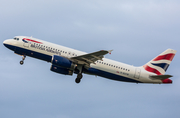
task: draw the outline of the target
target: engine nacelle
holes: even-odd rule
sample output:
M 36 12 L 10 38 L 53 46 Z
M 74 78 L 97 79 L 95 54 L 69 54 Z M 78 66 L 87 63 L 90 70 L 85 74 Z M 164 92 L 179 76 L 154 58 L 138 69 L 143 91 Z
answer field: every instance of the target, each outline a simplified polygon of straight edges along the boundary
M 68 59 L 57 55 L 53 55 L 51 62 L 52 64 L 63 68 L 67 68 L 73 70 L 74 69 L 76 65 L 72 63 L 73 62 Z
M 69 69 L 63 68 L 55 65 L 51 65 L 51 66 L 50 70 L 54 72 L 66 75 L 73 75 L 73 71 Z

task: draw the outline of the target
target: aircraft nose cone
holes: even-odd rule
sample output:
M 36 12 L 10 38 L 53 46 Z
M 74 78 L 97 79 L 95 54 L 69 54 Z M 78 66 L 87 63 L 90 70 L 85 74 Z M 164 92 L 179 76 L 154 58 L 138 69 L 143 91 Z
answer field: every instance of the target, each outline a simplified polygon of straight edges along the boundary
M 3 44 L 6 48 L 7 47 L 8 41 L 6 39 L 4 42 L 3 40 Z
M 3 41 L 3 45 L 6 45 L 4 46 L 12 44 L 12 39 L 7 39 Z
M 3 45 L 5 45 L 7 41 L 5 41 L 7 40 L 3 41 Z
M 4 41 L 3 44 L 5 47 L 11 50 L 14 50 L 15 48 L 13 45 L 12 39 L 8 39 Z
M 12 39 L 7 39 L 3 41 L 3 44 L 10 44 L 12 41 Z

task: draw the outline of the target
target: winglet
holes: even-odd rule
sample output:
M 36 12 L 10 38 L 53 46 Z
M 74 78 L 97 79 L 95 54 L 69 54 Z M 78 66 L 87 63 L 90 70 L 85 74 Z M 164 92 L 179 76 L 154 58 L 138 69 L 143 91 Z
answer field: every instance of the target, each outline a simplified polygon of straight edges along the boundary
M 110 55 L 111 53 L 111 52 L 114 50 L 110 50 L 108 51 Z

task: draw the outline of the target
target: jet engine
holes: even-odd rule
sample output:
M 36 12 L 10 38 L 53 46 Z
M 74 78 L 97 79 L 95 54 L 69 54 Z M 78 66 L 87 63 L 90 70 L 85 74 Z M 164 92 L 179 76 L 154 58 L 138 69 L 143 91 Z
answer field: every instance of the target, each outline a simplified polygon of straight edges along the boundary
M 69 59 L 56 55 L 54 55 L 53 54 L 52 59 L 51 61 L 52 65 L 57 66 L 62 68 L 71 69 L 69 70 L 74 70 L 74 69 L 76 65 L 77 64 L 73 64 L 72 61 L 69 60 Z
M 65 68 L 60 67 L 52 64 L 50 70 L 54 72 L 66 75 L 73 75 L 73 70 L 72 70 Z

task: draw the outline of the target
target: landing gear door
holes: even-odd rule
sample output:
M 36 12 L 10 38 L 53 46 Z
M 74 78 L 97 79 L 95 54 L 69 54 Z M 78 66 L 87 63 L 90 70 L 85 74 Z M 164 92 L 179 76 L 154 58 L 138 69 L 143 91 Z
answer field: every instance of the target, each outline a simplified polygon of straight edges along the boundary
M 141 69 L 140 68 L 136 68 L 134 76 L 134 78 L 139 79 L 141 71 Z

